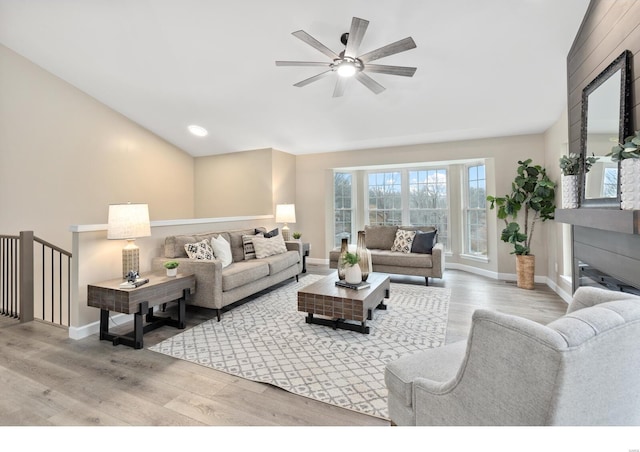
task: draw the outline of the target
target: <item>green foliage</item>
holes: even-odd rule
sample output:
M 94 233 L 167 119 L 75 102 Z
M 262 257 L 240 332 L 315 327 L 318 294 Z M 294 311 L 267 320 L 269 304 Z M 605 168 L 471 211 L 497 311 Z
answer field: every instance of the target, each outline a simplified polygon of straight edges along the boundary
M 166 269 L 173 269 L 178 267 L 179 265 L 179 263 L 175 261 L 168 261 L 163 264 Z
M 347 252 L 344 256 L 343 260 L 344 264 L 349 265 L 354 265 L 358 263 L 360 259 L 358 255 L 354 253 Z
M 612 148 L 611 152 L 606 155 L 611 156 L 613 161 L 618 161 L 630 158 L 640 158 L 640 130 L 637 130 L 634 135 L 625 138 L 625 143 L 619 143 Z
M 497 208 L 497 217 L 505 222 L 505 228 L 501 233 L 501 240 L 514 246 L 514 250 L 510 254 L 527 255 L 531 253 L 530 245 L 535 225 L 538 221 L 544 221 L 554 218 L 555 206 L 555 182 L 551 181 L 546 174 L 546 170 L 539 165 L 531 165 L 532 160 L 528 159 L 524 161 L 518 161 L 517 175 L 512 183 L 512 192 L 502 197 L 487 196 L 491 209 Z M 509 219 L 517 220 L 521 210 L 524 217 L 522 226 L 516 221 L 509 221 Z
M 582 164 L 582 155 L 575 153 L 569 153 L 569 155 L 563 155 L 559 161 L 562 172 L 564 176 L 573 175 L 579 175 L 581 170 Z M 585 160 L 584 165 L 584 169 L 585 173 L 588 173 L 592 165 L 599 159 L 593 155 Z
M 302 234 L 299 232 L 295 232 L 292 234 L 294 239 L 296 239 L 296 240 L 301 238 Z

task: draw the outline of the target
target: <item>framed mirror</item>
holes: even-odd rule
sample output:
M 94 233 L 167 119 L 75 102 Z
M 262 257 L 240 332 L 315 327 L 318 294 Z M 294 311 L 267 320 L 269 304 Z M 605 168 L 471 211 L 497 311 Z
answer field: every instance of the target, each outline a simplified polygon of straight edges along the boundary
M 609 65 L 609 66 L 584 88 L 582 95 L 582 110 L 580 151 L 584 159 L 593 155 L 599 158 L 588 172 L 582 171 L 581 207 L 620 207 L 619 174 L 619 162 L 613 162 L 607 155 L 616 143 L 623 142 L 625 137 L 629 135 L 630 97 L 630 70 L 631 52 L 626 50 Z

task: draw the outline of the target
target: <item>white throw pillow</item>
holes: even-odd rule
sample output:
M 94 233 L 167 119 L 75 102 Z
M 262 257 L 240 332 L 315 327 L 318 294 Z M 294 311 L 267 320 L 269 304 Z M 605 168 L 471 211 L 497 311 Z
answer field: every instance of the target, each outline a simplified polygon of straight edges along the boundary
M 278 254 L 286 253 L 287 251 L 286 245 L 282 236 L 283 235 L 278 235 L 270 238 L 262 237 L 253 237 L 253 241 L 256 257 L 259 259 Z
M 213 249 L 214 254 L 217 259 L 221 260 L 222 266 L 224 268 L 232 263 L 232 254 L 230 245 L 221 235 L 216 236 L 211 239 L 211 245 Z

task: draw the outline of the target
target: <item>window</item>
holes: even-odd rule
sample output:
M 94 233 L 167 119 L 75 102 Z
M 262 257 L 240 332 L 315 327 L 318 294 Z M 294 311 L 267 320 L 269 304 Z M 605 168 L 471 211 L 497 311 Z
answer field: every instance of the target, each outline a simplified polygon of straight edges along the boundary
M 465 230 L 464 229 L 465 248 L 464 252 L 470 255 L 481 256 L 487 256 L 487 232 L 486 209 L 486 185 L 485 166 L 481 164 L 467 167 L 466 177 Z
M 380 172 L 368 174 L 368 194 L 369 206 L 368 213 L 369 225 L 402 225 L 402 195 L 401 172 Z
M 350 240 L 352 232 L 353 206 L 352 199 L 352 174 L 336 172 L 334 175 L 334 229 L 335 233 L 334 246 L 339 247 L 341 243 L 342 238 L 346 238 Z
M 618 181 L 618 171 L 617 167 L 604 167 L 604 180 L 602 186 L 602 197 L 607 198 L 613 198 L 617 197 Z
M 376 172 L 369 173 L 367 181 L 368 203 L 368 225 L 395 225 L 434 226 L 438 228 L 438 239 L 448 250 L 448 225 L 449 209 L 447 183 L 447 168 L 432 169 L 431 168 L 394 171 Z
M 447 194 L 447 170 L 443 168 L 439 169 L 410 170 L 408 173 L 409 181 L 409 193 L 408 197 L 409 203 L 409 216 L 408 223 L 413 226 L 435 226 L 438 230 L 438 241 L 442 243 L 447 250 L 448 248 L 448 216 L 449 210 Z

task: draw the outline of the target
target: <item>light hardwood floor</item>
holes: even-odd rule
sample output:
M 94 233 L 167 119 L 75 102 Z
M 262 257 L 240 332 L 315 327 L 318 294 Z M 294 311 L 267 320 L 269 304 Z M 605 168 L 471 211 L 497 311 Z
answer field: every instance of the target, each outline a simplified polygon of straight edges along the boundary
M 115 347 L 107 341 L 99 341 L 96 335 L 80 340 L 69 339 L 65 329 L 37 322 L 24 324 L 0 315 L 0 426 L 128 426 L 275 426 L 387 426 L 386 421 L 294 395 L 269 385 L 253 382 L 147 350 L 135 350 L 121 345 Z M 432 280 L 432 286 L 451 288 L 452 293 L 448 323 L 447 343 L 467 337 L 473 311 L 478 308 L 494 309 L 546 323 L 562 315 L 567 304 L 545 285 L 538 285 L 534 291 L 519 289 L 512 283 L 494 280 L 460 271 L 448 270 L 442 280 Z M 144 335 L 145 347 L 159 342 L 179 331 L 166 326 Z M 214 317 L 212 311 L 190 307 L 187 311 L 188 327 Z M 422 278 L 394 277 L 391 282 L 425 284 Z M 330 271 L 327 267 L 309 265 L 309 273 L 324 274 Z

